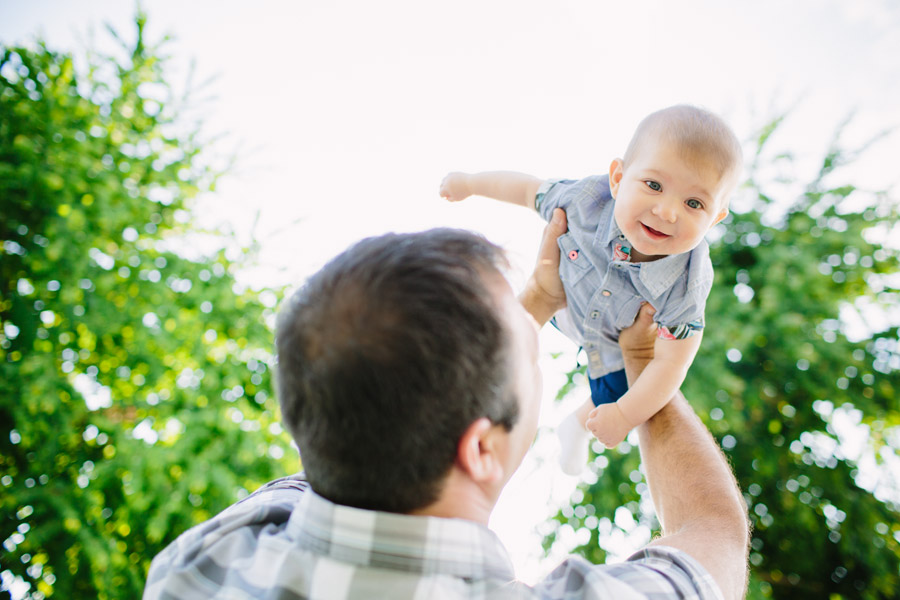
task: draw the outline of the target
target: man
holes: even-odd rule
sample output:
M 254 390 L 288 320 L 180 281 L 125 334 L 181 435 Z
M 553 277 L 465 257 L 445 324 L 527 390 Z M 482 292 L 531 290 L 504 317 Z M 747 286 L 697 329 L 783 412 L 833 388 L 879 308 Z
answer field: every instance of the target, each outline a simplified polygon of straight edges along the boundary
M 623 564 L 594 566 L 579 558 L 569 558 L 533 589 L 517 582 L 506 551 L 486 525 L 501 490 L 519 465 L 535 434 L 541 390 L 536 330 L 566 303 L 557 272 L 559 257 L 556 238 L 566 231 L 565 215 L 560 209 L 546 229 L 537 267 L 517 301 L 500 271 L 506 266 L 501 250 L 474 234 L 450 230 L 369 238 L 350 248 L 312 277 L 281 311 L 277 329 L 279 396 L 286 426 L 298 444 L 305 473 L 271 483 L 209 521 L 185 533 L 152 562 L 144 598 L 682 598 L 741 598 L 745 588 L 748 528 L 741 497 L 728 466 L 712 438 L 680 395 L 639 429 L 642 459 L 665 535 Z M 653 324 L 649 310 L 642 310 L 636 324 L 621 335 L 628 379 L 636 378 L 653 356 Z

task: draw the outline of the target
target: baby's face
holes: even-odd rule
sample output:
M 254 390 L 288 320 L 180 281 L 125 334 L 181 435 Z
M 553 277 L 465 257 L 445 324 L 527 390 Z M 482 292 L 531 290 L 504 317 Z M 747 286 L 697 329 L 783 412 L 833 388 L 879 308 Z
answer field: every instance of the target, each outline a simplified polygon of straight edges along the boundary
M 641 150 L 625 169 L 620 159 L 615 159 L 610 168 L 610 187 L 615 200 L 614 216 L 619 227 L 632 246 L 634 260 L 649 260 L 690 251 L 698 245 L 711 227 L 727 215 L 726 198 L 731 186 L 714 168 L 701 163 L 687 162 L 672 142 L 661 142 Z

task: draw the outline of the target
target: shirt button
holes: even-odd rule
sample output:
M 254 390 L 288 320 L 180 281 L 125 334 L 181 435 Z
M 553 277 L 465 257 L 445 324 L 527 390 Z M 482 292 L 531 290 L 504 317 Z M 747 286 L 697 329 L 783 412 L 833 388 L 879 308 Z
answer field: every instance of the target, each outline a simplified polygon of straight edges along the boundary
M 573 261 L 577 259 L 579 254 L 577 250 L 570 250 L 568 254 L 568 258 Z
M 596 310 L 593 310 L 590 314 L 590 315 L 592 319 L 596 319 L 600 316 L 600 312 Z
M 604 290 L 601 292 L 604 297 L 609 297 L 611 294 L 612 293 L 608 290 Z

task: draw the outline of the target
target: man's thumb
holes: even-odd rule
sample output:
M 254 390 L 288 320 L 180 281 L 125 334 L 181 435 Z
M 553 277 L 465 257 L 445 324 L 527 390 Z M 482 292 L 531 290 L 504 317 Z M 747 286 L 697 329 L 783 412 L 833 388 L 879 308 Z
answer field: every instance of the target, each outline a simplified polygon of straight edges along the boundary
M 652 319 L 655 314 L 656 310 L 651 304 L 647 302 L 643 302 L 639 313 L 637 319 L 649 323 Z
M 564 210 L 560 208 L 555 208 L 552 215 L 551 222 L 555 228 L 566 228 L 566 214 Z

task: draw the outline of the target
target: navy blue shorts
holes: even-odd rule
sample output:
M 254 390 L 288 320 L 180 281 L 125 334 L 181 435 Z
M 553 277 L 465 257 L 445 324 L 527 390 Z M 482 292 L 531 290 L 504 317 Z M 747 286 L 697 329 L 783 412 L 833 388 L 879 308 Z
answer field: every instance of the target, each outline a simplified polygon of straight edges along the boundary
M 624 369 L 609 373 L 597 379 L 589 378 L 592 402 L 595 406 L 615 402 L 628 391 L 628 385 Z
M 615 402 L 628 391 L 628 385 L 624 369 L 607 374 L 597 379 L 589 378 L 592 402 L 596 406 Z M 550 319 L 550 323 L 558 330 L 562 332 L 556 323 L 555 316 Z

